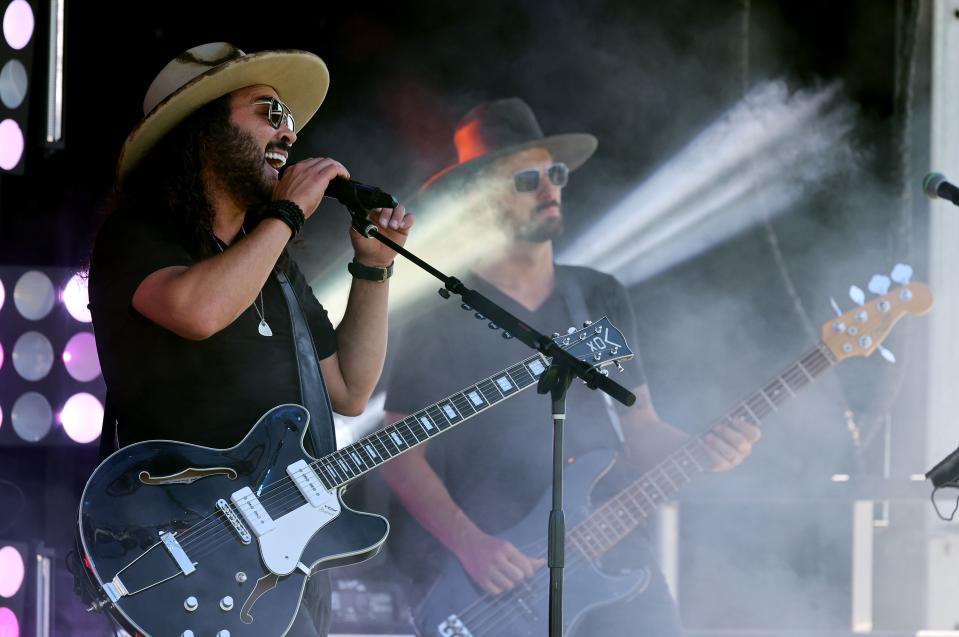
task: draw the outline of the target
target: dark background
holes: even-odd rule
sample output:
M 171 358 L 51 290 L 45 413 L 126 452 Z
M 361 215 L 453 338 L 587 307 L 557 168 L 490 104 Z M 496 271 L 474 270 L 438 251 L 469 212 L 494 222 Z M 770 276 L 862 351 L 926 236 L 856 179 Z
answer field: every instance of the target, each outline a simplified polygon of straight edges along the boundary
M 928 17 L 917 2 L 897 1 L 774 0 L 518 2 L 279 3 L 67 3 L 65 148 L 51 151 L 40 145 L 43 94 L 33 93 L 26 173 L 0 177 L 0 264 L 82 268 L 111 183 L 117 153 L 126 135 L 142 115 L 142 98 L 153 76 L 176 54 L 199 43 L 226 39 L 244 49 L 301 48 L 320 54 L 332 72 L 327 100 L 297 143 L 292 159 L 324 154 L 341 160 L 357 178 L 404 196 L 454 159 L 450 136 L 457 119 L 480 100 L 516 95 L 530 103 L 546 133 L 591 132 L 601 141 L 596 156 L 574 174 L 563 200 L 571 235 L 590 224 L 762 79 L 781 79 L 793 90 L 816 88 L 837 80 L 857 119 L 852 138 L 861 165 L 811 188 L 799 206 L 631 289 L 642 325 L 639 344 L 660 415 L 694 432 L 700 429 L 812 345 L 808 332 L 830 316 L 829 295 L 848 308 L 845 289 L 905 259 L 924 275 L 925 222 L 913 212 L 920 204 L 917 178 L 927 169 L 926 147 L 909 130 L 921 131 L 926 120 Z M 842 628 L 848 626 L 848 527 L 845 501 L 825 503 L 830 473 L 879 474 L 886 426 L 896 443 L 895 463 L 921 471 L 922 436 L 905 428 L 921 418 L 908 393 L 919 375 L 911 351 L 923 333 L 905 328 L 890 342 L 901 362 L 891 369 L 875 359 L 852 361 L 809 392 L 808 402 L 774 418 L 753 458 L 735 474 L 710 477 L 691 491 L 683 519 L 684 568 L 680 597 L 687 626 L 716 628 Z M 65 546 L 72 536 L 74 499 L 93 463 L 93 450 L 70 448 L 0 450 L 0 477 L 18 481 L 32 497 L 6 533 Z M 324 203 L 297 250 L 308 277 L 332 267 L 345 245 L 346 217 L 334 204 Z M 918 623 L 920 591 L 900 596 L 911 611 L 877 610 L 892 627 Z M 39 31 L 32 87 L 43 87 L 44 36 Z M 79 622 L 63 577 L 61 626 Z M 862 428 L 860 446 L 853 445 L 843 414 L 848 405 Z

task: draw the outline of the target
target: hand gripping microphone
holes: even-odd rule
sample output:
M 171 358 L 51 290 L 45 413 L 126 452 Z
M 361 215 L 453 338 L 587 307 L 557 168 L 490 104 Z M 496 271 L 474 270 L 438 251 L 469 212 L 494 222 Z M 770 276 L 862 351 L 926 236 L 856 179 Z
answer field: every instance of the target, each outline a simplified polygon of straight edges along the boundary
M 923 179 L 923 188 L 928 197 L 932 199 L 941 198 L 949 201 L 956 205 L 959 205 L 959 188 L 947 181 L 945 177 L 941 174 L 936 172 L 931 172 Z

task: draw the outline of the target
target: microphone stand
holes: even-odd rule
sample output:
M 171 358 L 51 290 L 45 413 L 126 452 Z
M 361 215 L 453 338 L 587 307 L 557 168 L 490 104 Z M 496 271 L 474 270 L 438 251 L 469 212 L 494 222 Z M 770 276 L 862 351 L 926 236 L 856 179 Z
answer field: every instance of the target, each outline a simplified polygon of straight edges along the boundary
M 588 364 L 570 355 L 550 338 L 538 332 L 498 305 L 453 277 L 449 277 L 379 232 L 379 228 L 366 217 L 368 213 L 355 196 L 349 201 L 341 201 L 347 208 L 352 218 L 352 227 L 365 236 L 378 240 L 443 282 L 444 286 L 437 291 L 446 300 L 454 293 L 463 299 L 464 309 L 476 309 L 478 318 L 489 318 L 493 324 L 504 330 L 504 336 L 514 337 L 548 357 L 551 363 L 538 381 L 537 390 L 540 394 L 550 393 L 552 402 L 553 436 L 552 480 L 552 508 L 550 512 L 548 533 L 549 601 L 549 637 L 561 637 L 563 629 L 562 612 L 563 590 L 563 576 L 565 565 L 565 520 L 563 508 L 563 440 L 566 415 L 566 393 L 574 377 L 581 378 L 590 389 L 599 389 L 626 406 L 631 406 L 635 401 L 635 395 Z

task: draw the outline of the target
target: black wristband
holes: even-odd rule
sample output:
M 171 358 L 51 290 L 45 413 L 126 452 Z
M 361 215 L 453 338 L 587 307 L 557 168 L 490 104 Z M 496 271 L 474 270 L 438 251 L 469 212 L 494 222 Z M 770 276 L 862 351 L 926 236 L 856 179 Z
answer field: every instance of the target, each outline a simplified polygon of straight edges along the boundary
M 385 281 L 393 275 L 393 261 L 387 267 L 372 267 L 361 264 L 355 258 L 347 265 L 347 269 L 354 278 L 379 282 Z
M 292 234 L 291 238 L 296 237 L 300 231 L 305 221 L 305 216 L 301 208 L 295 202 L 288 200 L 273 200 L 257 207 L 256 212 L 260 218 L 275 218 L 284 222 L 291 230 Z

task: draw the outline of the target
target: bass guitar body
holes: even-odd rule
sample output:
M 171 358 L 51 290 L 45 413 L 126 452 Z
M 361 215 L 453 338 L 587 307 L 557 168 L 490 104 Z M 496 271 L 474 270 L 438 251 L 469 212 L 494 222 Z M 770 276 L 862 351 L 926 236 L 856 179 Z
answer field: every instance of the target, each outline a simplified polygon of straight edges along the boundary
M 424 600 L 415 610 L 413 620 L 418 635 L 432 637 L 538 637 L 548 634 L 549 573 L 545 566 L 509 591 L 497 596 L 485 593 L 473 581 L 457 560 L 451 557 Z M 567 537 L 563 603 L 564 635 L 571 635 L 586 612 L 641 593 L 649 583 L 650 571 L 646 568 L 612 576 L 600 568 L 600 564 L 583 555 Z M 595 485 L 613 466 L 614 453 L 606 451 L 596 451 L 576 459 L 565 471 L 564 511 L 567 529 L 571 529 L 587 518 L 592 511 L 590 495 Z M 520 523 L 498 536 L 531 555 L 545 554 L 545 538 L 552 501 L 551 494 L 548 490 Z

